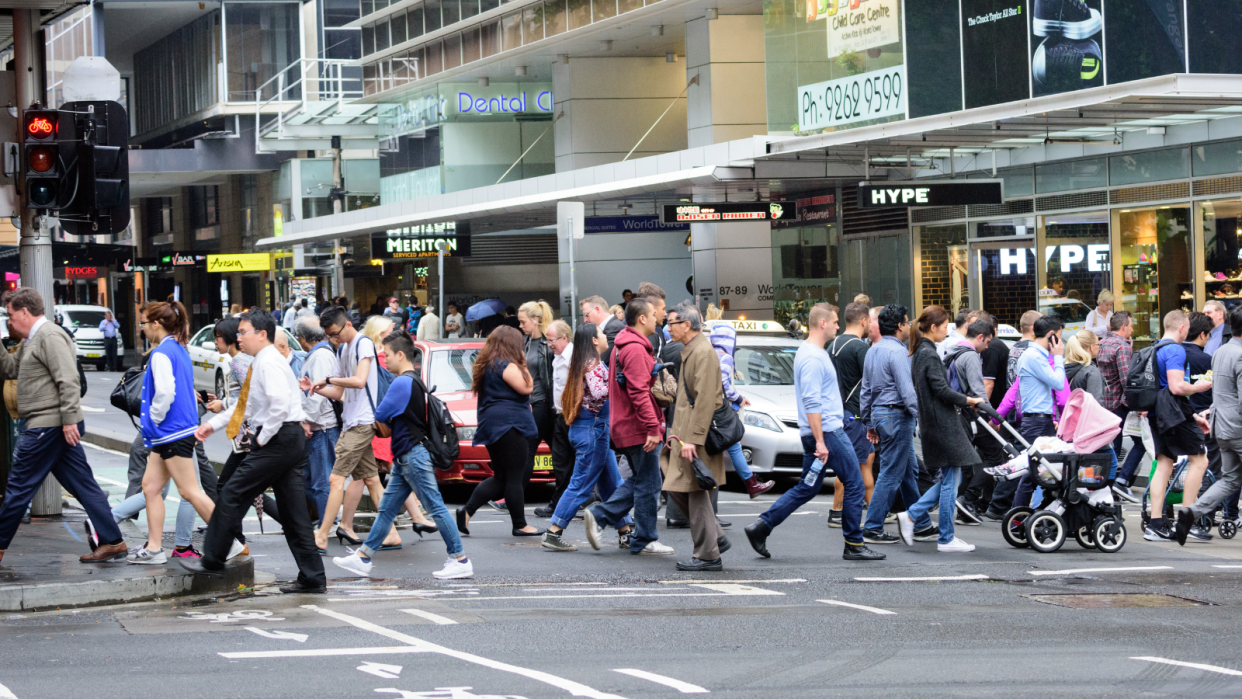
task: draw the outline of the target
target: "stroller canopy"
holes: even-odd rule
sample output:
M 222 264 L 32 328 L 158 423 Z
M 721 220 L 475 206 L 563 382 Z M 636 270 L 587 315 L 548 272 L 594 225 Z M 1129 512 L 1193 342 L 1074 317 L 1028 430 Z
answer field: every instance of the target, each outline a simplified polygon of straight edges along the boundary
M 1112 443 L 1121 430 L 1121 419 L 1098 403 L 1093 396 L 1082 389 L 1075 389 L 1071 394 L 1063 413 L 1057 434 L 1062 439 L 1073 443 L 1075 453 L 1082 454 L 1092 453 Z

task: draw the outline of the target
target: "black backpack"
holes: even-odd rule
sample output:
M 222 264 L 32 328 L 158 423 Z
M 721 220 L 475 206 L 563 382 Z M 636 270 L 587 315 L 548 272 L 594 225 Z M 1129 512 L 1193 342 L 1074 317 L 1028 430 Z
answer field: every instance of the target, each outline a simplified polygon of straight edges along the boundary
M 1154 409 L 1160 388 L 1156 355 L 1159 349 L 1174 342 L 1171 340 L 1162 340 L 1141 350 L 1133 355 L 1126 379 L 1124 403 L 1132 411 L 1150 411 Z
M 457 427 L 450 411 L 444 402 L 427 389 L 419 377 L 413 376 L 414 380 L 424 392 L 426 411 L 425 420 L 428 427 L 427 435 L 423 442 L 429 453 L 434 468 L 445 471 L 451 469 L 460 452 Z

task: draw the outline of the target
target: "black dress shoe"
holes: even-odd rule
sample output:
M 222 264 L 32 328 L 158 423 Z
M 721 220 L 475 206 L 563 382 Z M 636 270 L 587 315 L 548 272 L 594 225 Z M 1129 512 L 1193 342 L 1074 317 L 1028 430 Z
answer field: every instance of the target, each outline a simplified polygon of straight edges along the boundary
M 545 529 L 537 528 L 533 531 L 524 531 L 520 529 L 512 529 L 512 535 L 516 537 L 541 537 L 546 531 Z
M 719 553 L 722 554 L 728 551 L 731 547 L 731 542 L 724 536 L 722 536 L 717 539 L 718 549 Z
M 731 528 L 732 524 L 731 522 L 717 519 L 719 526 L 723 529 L 727 529 Z
M 326 593 L 326 586 L 311 586 L 305 585 L 298 581 L 279 587 L 280 591 L 285 594 L 322 594 Z
M 201 559 L 189 558 L 178 558 L 177 561 L 182 568 L 196 575 L 200 575 L 205 577 L 220 578 L 224 577 L 224 569 L 216 570 L 209 569 L 204 567 Z
M 550 506 L 544 506 L 533 509 L 533 514 L 535 517 L 544 518 L 550 518 L 554 513 L 554 509 Z
M 688 562 L 678 562 L 676 565 L 677 570 L 694 572 L 703 571 L 722 571 L 723 567 L 721 559 L 705 561 L 694 557 Z
M 666 527 L 672 529 L 688 529 L 690 525 L 688 520 L 682 520 L 666 519 Z
M 765 558 L 771 558 L 770 554 L 766 547 L 766 540 L 771 532 L 770 526 L 761 519 L 744 528 L 744 530 L 749 541 L 755 551 Z
M 843 560 L 885 560 L 886 554 L 874 550 L 865 545 L 853 545 L 846 542 L 843 554 Z

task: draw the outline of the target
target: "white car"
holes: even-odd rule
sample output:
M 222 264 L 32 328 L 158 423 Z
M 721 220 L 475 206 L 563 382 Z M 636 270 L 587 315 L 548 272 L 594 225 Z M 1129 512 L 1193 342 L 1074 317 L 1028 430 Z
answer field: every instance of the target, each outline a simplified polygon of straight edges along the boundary
M 1051 296 L 1041 293 L 1038 303 L 1040 312 L 1049 315 L 1056 317 L 1064 324 L 1062 339 L 1067 340 L 1079 331 L 1086 328 L 1086 320 L 1092 309 L 1079 299 L 1064 297 L 1056 297 L 1054 292 Z
M 83 364 L 94 364 L 97 370 L 104 371 L 106 364 L 106 356 L 104 344 L 104 336 L 99 327 L 109 309 L 105 306 L 64 304 L 55 306 L 55 313 L 63 317 L 63 326 L 74 336 L 77 356 Z M 117 351 L 118 363 L 124 355 L 125 350 L 123 337 L 118 330 L 117 339 Z
M 737 344 L 734 354 L 734 387 L 751 402 L 742 412 L 745 433 L 741 442 L 743 455 L 755 473 L 767 477 L 776 474 L 797 476 L 801 474 L 803 450 L 797 420 L 797 401 L 793 380 L 794 358 L 801 341 L 788 338 L 778 324 L 764 323 L 776 327 L 775 333 L 769 327 L 758 327 L 755 321 L 711 321 L 705 324 L 705 333 L 716 323 L 728 323 L 738 331 Z M 726 458 L 727 469 L 732 469 L 732 462 Z
M 224 396 L 226 389 L 226 378 L 229 371 L 230 356 L 226 354 L 218 352 L 215 343 L 214 324 L 203 327 L 193 334 L 187 348 L 193 365 L 194 386 L 196 390 L 209 392 L 217 396 Z M 278 331 L 284 333 L 290 346 L 300 350 L 300 345 L 288 330 L 278 325 Z

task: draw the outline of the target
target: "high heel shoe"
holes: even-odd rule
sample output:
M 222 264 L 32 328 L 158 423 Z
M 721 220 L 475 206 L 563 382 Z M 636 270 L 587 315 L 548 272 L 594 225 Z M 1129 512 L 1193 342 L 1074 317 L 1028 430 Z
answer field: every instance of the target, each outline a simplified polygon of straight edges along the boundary
M 438 532 L 438 527 L 415 522 L 412 526 L 413 531 L 417 533 L 421 540 L 423 533 L 433 534 Z
M 335 535 L 339 542 L 343 545 L 347 543 L 356 546 L 364 543 L 359 539 L 346 534 L 339 526 L 335 531 Z
M 463 508 L 455 510 L 457 527 L 461 535 L 469 536 L 470 533 L 466 525 L 466 512 Z

